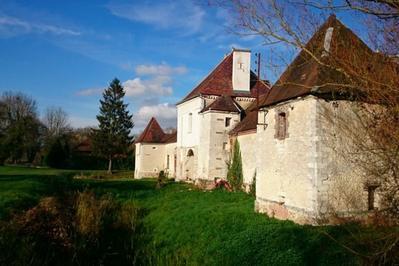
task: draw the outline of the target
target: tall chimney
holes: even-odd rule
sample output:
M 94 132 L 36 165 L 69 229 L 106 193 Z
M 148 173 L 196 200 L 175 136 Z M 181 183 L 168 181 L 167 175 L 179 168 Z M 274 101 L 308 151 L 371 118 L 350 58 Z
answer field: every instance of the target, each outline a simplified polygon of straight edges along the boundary
M 250 50 L 236 49 L 233 48 L 233 67 L 232 76 L 233 90 L 236 91 L 246 92 L 250 93 L 250 62 L 251 52 Z

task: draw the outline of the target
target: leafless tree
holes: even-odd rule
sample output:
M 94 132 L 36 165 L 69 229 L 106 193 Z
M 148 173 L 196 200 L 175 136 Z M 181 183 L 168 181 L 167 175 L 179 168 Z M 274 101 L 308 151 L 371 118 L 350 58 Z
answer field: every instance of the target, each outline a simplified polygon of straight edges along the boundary
M 24 117 L 37 117 L 37 106 L 36 101 L 32 98 L 24 94 L 18 92 L 16 93 L 9 91 L 8 92 L 4 92 L 1 98 L 1 101 L 5 107 L 6 119 L 6 123 L 11 123 L 19 120 Z
M 69 125 L 68 119 L 68 115 L 62 108 L 58 107 L 50 107 L 46 109 L 43 119 L 43 122 L 46 127 L 48 137 L 51 137 L 58 136 L 68 131 L 69 131 L 70 126 Z
M 349 112 L 343 113 L 333 112 L 325 112 L 325 122 L 333 123 L 341 135 L 328 137 L 344 138 L 348 145 L 341 145 L 340 152 L 341 159 L 358 167 L 357 175 L 364 177 L 366 187 L 378 187 L 381 204 L 379 213 L 395 222 L 399 221 L 399 66 L 399 1 L 395 0 L 246 0 L 221 1 L 216 0 L 211 2 L 228 10 L 236 23 L 230 29 L 240 35 L 257 35 L 273 54 L 268 55 L 268 60 L 264 60 L 266 68 L 275 68 L 280 74 L 299 51 L 303 51 L 303 65 L 311 61 L 316 63 L 327 73 L 333 72 L 338 79 L 328 79 L 322 84 L 318 84 L 318 88 L 334 87 L 339 92 L 350 94 L 354 100 Z M 362 27 L 364 41 L 373 49 L 357 49 L 364 45 L 354 40 L 344 40 L 336 45 L 336 55 L 327 57 L 316 47 L 308 45 L 309 40 L 331 13 L 351 17 L 351 22 Z M 371 259 L 378 258 L 380 262 L 386 262 L 386 258 L 398 251 L 399 235 L 390 233 L 383 237 Z M 307 86 L 299 82 L 287 84 L 291 86 Z M 284 86 L 285 80 L 280 78 L 277 83 Z M 344 49 L 348 46 L 355 45 L 355 50 Z M 346 199 L 354 199 L 349 194 Z

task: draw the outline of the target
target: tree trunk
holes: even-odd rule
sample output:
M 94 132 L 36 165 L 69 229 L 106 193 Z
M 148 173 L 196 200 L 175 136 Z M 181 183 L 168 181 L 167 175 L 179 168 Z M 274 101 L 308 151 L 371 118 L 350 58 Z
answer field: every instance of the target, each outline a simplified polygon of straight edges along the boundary
M 108 174 L 112 174 L 112 158 L 109 158 L 108 170 Z

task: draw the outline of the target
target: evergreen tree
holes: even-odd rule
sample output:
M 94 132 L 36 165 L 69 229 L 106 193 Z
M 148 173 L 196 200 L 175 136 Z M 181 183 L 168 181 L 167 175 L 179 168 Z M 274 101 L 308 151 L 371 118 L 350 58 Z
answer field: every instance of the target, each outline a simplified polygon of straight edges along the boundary
M 128 104 L 123 103 L 123 97 L 125 96 L 125 92 L 118 79 L 114 79 L 110 84 L 110 85 L 103 93 L 103 100 L 100 100 L 100 114 L 96 116 L 99 123 L 99 129 L 93 131 L 93 147 L 96 154 L 107 159 L 109 163 L 108 166 L 108 173 L 112 173 L 112 160 L 117 156 L 126 155 L 132 142 L 133 137 L 129 135 L 134 125 L 132 117 L 127 109 Z
M 234 144 L 233 157 L 231 162 L 229 165 L 228 170 L 227 179 L 234 191 L 237 191 L 242 189 L 243 182 L 243 178 L 242 161 L 239 143 L 237 139 Z

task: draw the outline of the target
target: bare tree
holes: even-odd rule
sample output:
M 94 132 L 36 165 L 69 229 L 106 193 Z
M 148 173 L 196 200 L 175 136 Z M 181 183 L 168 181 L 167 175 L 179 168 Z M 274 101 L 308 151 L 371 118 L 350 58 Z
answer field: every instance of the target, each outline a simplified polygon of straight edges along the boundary
M 331 146 L 337 153 L 336 158 L 354 167 L 356 176 L 363 180 L 365 188 L 354 187 L 352 191 L 377 190 L 380 203 L 378 212 L 397 224 L 399 220 L 399 60 L 399 2 L 395 0 L 255 0 L 242 0 L 224 1 L 215 1 L 220 6 L 227 9 L 234 18 L 236 23 L 231 30 L 241 35 L 255 35 L 260 37 L 263 43 L 274 54 L 268 54 L 269 60 L 264 60 L 268 68 L 276 68 L 279 73 L 286 68 L 294 55 L 301 51 L 299 62 L 301 66 L 311 63 L 317 64 L 324 74 L 323 82 L 307 88 L 322 91 L 327 88 L 333 88 L 337 95 L 347 95 L 352 101 L 350 107 L 339 113 L 340 107 L 334 109 L 332 101 L 324 111 L 324 122 L 334 126 L 336 131 L 327 133 L 326 139 L 332 139 Z M 312 36 L 331 13 L 344 14 L 351 17 L 352 24 L 362 25 L 364 41 L 373 49 L 369 49 L 362 41 L 344 38 L 340 43 L 336 43 L 331 57 L 325 48 L 311 45 L 314 39 L 322 39 L 326 36 Z M 379 239 L 373 254 L 367 257 L 369 261 L 386 262 L 398 251 L 399 234 L 390 232 Z M 335 188 L 341 192 L 337 201 L 341 201 L 349 209 L 355 208 L 354 198 L 350 191 L 343 193 L 344 184 L 355 179 L 350 175 L 342 177 L 341 184 L 335 184 Z M 285 80 L 284 75 L 279 78 L 274 86 L 303 88 L 308 86 L 299 80 Z M 339 142 L 348 144 L 336 146 Z M 354 49 L 347 49 L 350 45 Z M 285 49 L 280 49 L 282 45 Z
M 4 92 L 1 98 L 1 102 L 5 105 L 6 119 L 6 123 L 11 123 L 17 121 L 22 118 L 30 116 L 33 117 L 37 117 L 37 106 L 36 101 L 32 98 L 26 95 L 19 92 L 15 93 L 10 91 Z
M 43 124 L 46 126 L 47 132 L 48 137 L 51 137 L 58 136 L 68 131 L 70 127 L 69 124 L 68 119 L 68 115 L 62 108 L 58 107 L 51 107 L 47 108 L 43 118 Z

